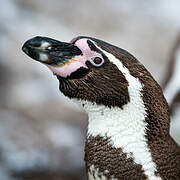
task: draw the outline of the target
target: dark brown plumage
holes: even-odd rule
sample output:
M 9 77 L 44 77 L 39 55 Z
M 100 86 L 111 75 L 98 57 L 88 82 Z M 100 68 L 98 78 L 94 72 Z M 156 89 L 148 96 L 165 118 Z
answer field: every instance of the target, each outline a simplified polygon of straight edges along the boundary
M 128 52 L 99 40 L 93 39 L 101 48 L 108 52 L 112 54 L 117 58 L 120 59 L 124 66 L 127 67 L 131 74 L 132 75 L 140 80 L 144 86 L 142 93 L 144 95 L 142 96 L 146 109 L 147 115 L 146 119 L 147 125 L 147 132 L 146 136 L 148 140 L 148 145 L 151 151 L 153 160 L 157 165 L 157 176 L 159 176 L 163 179 L 180 179 L 180 148 L 177 144 L 171 137 L 169 133 L 169 124 L 170 122 L 169 109 L 161 88 L 151 75 L 139 61 L 134 57 L 130 54 Z
M 86 139 L 85 154 L 85 160 L 87 169 L 89 170 L 92 164 L 96 167 L 98 167 L 100 173 L 110 179 L 114 177 L 118 179 L 126 179 L 133 180 L 131 179 L 142 180 L 146 180 L 147 176 L 145 175 L 141 165 L 135 163 L 133 158 L 128 158 L 127 154 L 123 152 L 121 148 L 114 148 L 109 144 L 111 144 L 110 139 L 99 136 L 95 137 L 91 136 Z M 96 172 L 92 172 L 94 177 Z M 101 175 L 99 175 L 100 180 L 101 179 Z
M 57 76 L 60 82 L 60 90 L 64 95 L 69 97 L 70 98 L 75 98 L 83 100 L 86 100 L 110 107 L 114 107 L 117 106 L 121 108 L 126 104 L 128 103 L 129 99 L 128 91 L 127 86 L 128 88 L 128 83 L 123 74 L 119 71 L 115 65 L 107 61 L 103 66 L 103 68 L 95 68 L 90 65 L 87 67 L 90 67 L 90 72 L 88 72 L 88 74 L 81 78 L 75 79 L 63 79 L 59 76 Z
M 161 88 L 146 69 L 136 58 L 126 51 L 103 41 L 93 38 L 81 36 L 73 40 L 69 46 L 66 42 L 65 44 L 76 50 L 76 51 L 71 58 L 82 65 L 75 69 L 72 62 L 66 59 L 62 56 L 58 59 L 56 56 L 56 64 L 68 61 L 72 65 L 67 74 L 63 73 L 61 65 L 58 70 L 53 66 L 54 60 L 49 58 L 48 50 L 40 50 L 36 48 L 40 53 L 46 53 L 47 58 L 43 59 L 39 58 L 37 60 L 43 62 L 47 60 L 53 65 L 50 68 L 56 75 L 60 83 L 60 91 L 67 97 L 75 99 L 88 101 L 92 103 L 92 104 L 103 105 L 109 109 L 117 107 L 121 110 L 129 103 L 131 103 L 131 99 L 128 88 L 132 82 L 128 82 L 127 78 L 124 73 L 120 71 L 116 65 L 109 60 L 104 51 L 111 54 L 121 62 L 122 66 L 128 69 L 128 73 L 142 85 L 140 102 L 143 108 L 146 113 L 142 121 L 146 124 L 144 133 L 141 137 L 142 144 L 146 143 L 148 147 L 143 150 L 148 152 L 152 158 L 149 163 L 154 163 L 156 167 L 152 176 L 167 180 L 176 180 L 180 179 L 180 148 L 177 144 L 171 137 L 169 133 L 169 125 L 170 121 L 168 105 L 163 95 Z M 91 172 L 95 180 L 95 174 L 96 172 L 89 167 L 93 166 L 99 172 L 98 177 L 100 180 L 102 175 L 109 179 L 134 179 L 138 180 L 149 179 L 142 166 L 143 166 L 141 161 L 138 165 L 135 161 L 133 151 L 130 154 L 124 153 L 121 147 L 115 147 L 106 132 L 103 137 L 99 134 L 95 136 L 88 134 L 86 140 L 85 157 L 87 172 Z M 105 61 L 101 66 L 94 66 L 90 54 L 97 55 Z M 81 46 L 84 42 L 82 40 L 79 46 L 75 43 L 82 39 L 86 39 L 85 45 L 85 49 Z M 71 54 L 65 47 L 63 53 Z M 31 56 L 33 56 L 32 49 L 32 45 L 30 46 Z M 91 59 L 82 59 L 83 55 Z M 28 48 L 26 48 L 26 53 L 29 53 Z M 110 132 L 112 127 L 107 127 Z M 48 43 L 52 44 L 48 37 Z M 63 42 L 57 42 L 62 46 Z M 107 119 L 105 121 L 111 121 L 111 118 Z M 123 121 L 128 121 L 128 119 L 123 119 Z M 74 56 L 78 52 L 78 56 Z

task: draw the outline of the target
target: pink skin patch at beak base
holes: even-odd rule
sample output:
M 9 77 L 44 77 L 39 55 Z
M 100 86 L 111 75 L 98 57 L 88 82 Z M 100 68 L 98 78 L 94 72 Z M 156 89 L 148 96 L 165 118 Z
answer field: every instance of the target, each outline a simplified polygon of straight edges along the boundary
M 47 66 L 51 71 L 57 75 L 58 75 L 65 78 L 69 76 L 74 72 L 78 70 L 79 68 L 83 67 L 88 69 L 88 67 L 86 65 L 86 61 L 90 61 L 95 57 L 101 57 L 102 59 L 102 55 L 96 52 L 91 50 L 88 45 L 87 42 L 88 39 L 84 38 L 85 39 L 80 39 L 75 42 L 75 45 L 82 51 L 83 55 L 81 55 L 73 57 L 72 62 L 70 59 L 70 62 L 64 65 L 57 67 L 59 66 L 55 66 L 47 65 Z M 77 38 L 75 38 L 71 40 L 71 42 L 75 40 Z
M 81 63 L 81 62 L 74 60 L 76 61 L 71 61 L 73 62 L 69 63 L 66 65 L 58 67 L 50 66 L 52 65 L 47 65 L 47 66 L 51 71 L 57 75 L 58 75 L 65 78 L 71 75 L 71 73 L 75 72 L 75 71 L 81 67 L 87 68 L 88 70 L 88 67 L 84 64 Z

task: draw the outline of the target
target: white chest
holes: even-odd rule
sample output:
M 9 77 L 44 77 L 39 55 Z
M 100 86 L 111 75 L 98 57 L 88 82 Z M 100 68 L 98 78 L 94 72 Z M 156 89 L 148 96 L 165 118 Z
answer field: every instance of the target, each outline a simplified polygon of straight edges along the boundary
M 117 148 L 121 148 L 123 152 L 127 154 L 127 158 L 133 158 L 135 163 L 142 165 L 142 169 L 144 170 L 145 175 L 147 175 L 150 180 L 160 180 L 161 178 L 155 176 L 156 168 L 156 164 L 152 161 L 152 157 L 150 151 L 147 144 L 147 140 L 145 137 L 146 132 L 146 128 L 145 115 L 146 117 L 145 109 L 142 103 L 136 103 L 131 98 L 131 102 L 126 105 L 121 109 L 117 107 L 115 108 L 108 108 L 104 106 L 93 104 L 89 102 L 81 101 L 85 109 L 88 113 L 89 118 L 88 131 L 88 136 L 92 136 L 94 137 L 99 136 L 107 138 L 110 138 L 110 143 L 113 147 Z M 102 175 L 99 171 L 92 166 L 92 170 L 88 173 L 89 179 L 96 180 L 104 178 L 104 180 L 107 178 Z M 116 180 L 113 177 L 112 180 Z M 139 109 L 139 111 L 136 110 Z

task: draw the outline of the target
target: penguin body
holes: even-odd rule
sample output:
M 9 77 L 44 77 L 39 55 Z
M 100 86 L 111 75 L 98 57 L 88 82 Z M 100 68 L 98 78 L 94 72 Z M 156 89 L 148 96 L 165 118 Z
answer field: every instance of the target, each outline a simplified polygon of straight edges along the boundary
M 126 51 L 103 41 L 93 38 L 80 36 L 74 39 L 69 43 L 64 44 L 48 38 L 36 39 L 36 41 L 43 41 L 39 46 L 47 42 L 49 50 L 45 49 L 40 51 L 41 56 L 37 59 L 31 52 L 35 40 L 24 44 L 24 51 L 33 58 L 44 63 L 55 73 L 60 83 L 60 91 L 65 95 L 81 106 L 88 114 L 89 120 L 85 149 L 85 158 L 88 180 L 104 180 L 135 179 L 140 180 L 147 179 L 151 180 L 172 179 L 180 179 L 180 148 L 169 134 L 169 112 L 167 103 L 163 95 L 161 88 L 151 75 L 137 59 Z M 46 55 L 42 57 L 42 52 Z M 57 54 L 61 54 L 58 59 Z

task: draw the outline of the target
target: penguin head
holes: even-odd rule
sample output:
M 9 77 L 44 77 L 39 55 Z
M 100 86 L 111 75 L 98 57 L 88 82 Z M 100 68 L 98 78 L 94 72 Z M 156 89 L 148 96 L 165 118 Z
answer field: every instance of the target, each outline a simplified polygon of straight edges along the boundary
M 124 65 L 123 61 L 127 64 L 133 64 L 138 62 L 135 58 L 126 51 L 122 49 L 100 40 L 94 38 L 81 36 L 73 39 L 68 43 L 62 42 L 52 39 L 45 37 L 38 37 L 40 36 L 34 38 L 27 41 L 22 48 L 24 52 L 32 58 L 46 65 L 57 77 L 60 83 L 60 90 L 64 95 L 69 97 L 92 102 L 93 103 L 104 105 L 110 107 L 117 106 L 121 108 L 130 101 L 130 98 L 128 90 L 129 84 L 130 83 L 126 76 L 128 72 L 129 73 L 127 69 Z

